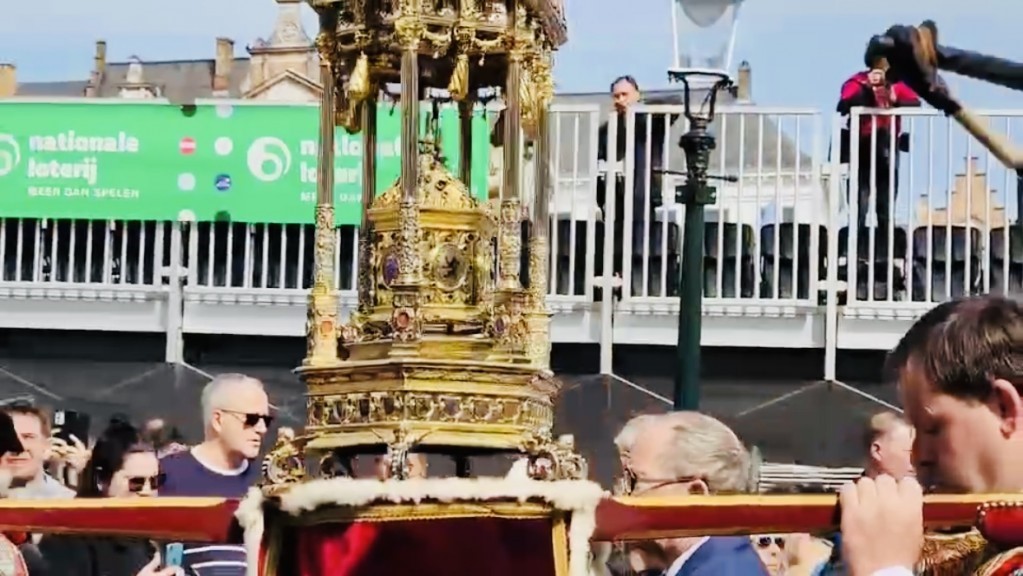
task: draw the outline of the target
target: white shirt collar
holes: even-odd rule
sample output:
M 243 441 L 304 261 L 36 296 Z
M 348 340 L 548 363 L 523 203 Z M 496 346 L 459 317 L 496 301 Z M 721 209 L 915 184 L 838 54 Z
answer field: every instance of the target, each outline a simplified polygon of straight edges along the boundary
M 207 462 L 202 456 L 198 446 L 191 448 L 190 453 L 200 465 L 210 471 L 223 476 L 239 476 L 245 472 L 246 472 L 249 466 L 249 462 L 245 460 L 240 467 L 233 469 L 226 469 L 218 467 Z
M 708 541 L 709 537 L 703 537 L 698 540 L 687 550 L 674 561 L 665 573 L 668 576 L 674 576 L 679 572 L 683 566 L 695 553 L 700 547 Z

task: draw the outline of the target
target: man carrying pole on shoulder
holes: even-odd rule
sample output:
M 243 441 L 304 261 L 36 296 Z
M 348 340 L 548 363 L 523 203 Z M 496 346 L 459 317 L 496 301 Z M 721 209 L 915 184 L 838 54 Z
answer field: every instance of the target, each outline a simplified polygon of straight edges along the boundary
M 944 564 L 938 565 L 925 552 L 921 485 L 945 493 L 1023 493 L 1023 397 L 1023 306 L 1003 297 L 985 296 L 956 300 L 939 305 L 917 320 L 888 358 L 887 372 L 898 381 L 906 417 L 916 430 L 912 455 L 920 482 L 911 477 L 898 480 L 886 475 L 862 479 L 845 487 L 841 493 L 843 557 L 849 573 L 855 576 L 910 576 L 914 573 L 1000 575 L 1023 574 L 1023 549 L 1001 550 L 973 534 L 963 535 L 952 555 L 950 545 L 944 551 Z

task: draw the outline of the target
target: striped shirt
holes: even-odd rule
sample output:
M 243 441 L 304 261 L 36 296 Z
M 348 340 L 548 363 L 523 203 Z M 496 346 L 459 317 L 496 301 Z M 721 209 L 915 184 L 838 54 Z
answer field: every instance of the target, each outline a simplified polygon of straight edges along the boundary
M 185 451 L 163 457 L 160 462 L 161 470 L 166 476 L 165 484 L 160 488 L 160 496 L 182 496 L 239 498 L 245 496 L 247 489 L 258 481 L 259 468 L 248 463 L 235 471 L 216 470 L 199 461 L 191 451 Z M 187 573 L 197 576 L 244 576 L 246 571 L 246 554 L 244 546 L 221 544 L 185 544 L 183 565 Z

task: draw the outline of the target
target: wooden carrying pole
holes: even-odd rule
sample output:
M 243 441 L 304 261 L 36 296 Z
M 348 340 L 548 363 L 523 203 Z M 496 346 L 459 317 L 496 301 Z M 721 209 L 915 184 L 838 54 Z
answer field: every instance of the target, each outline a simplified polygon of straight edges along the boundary
M 597 527 L 591 539 L 598 541 L 646 540 L 661 538 L 714 535 L 739 535 L 785 533 L 827 533 L 839 529 L 840 513 L 837 494 L 825 495 L 767 495 L 693 496 L 665 498 L 624 497 L 607 499 L 597 507 Z M 1023 494 L 999 495 L 925 495 L 923 515 L 925 528 L 978 527 L 988 540 L 1009 545 L 1023 545 Z
M 838 529 L 840 516 L 837 495 L 738 495 L 734 496 L 694 496 L 667 498 L 632 497 L 608 498 L 599 505 L 596 512 L 597 525 L 592 538 L 597 541 L 617 541 L 702 535 L 730 535 L 801 532 L 824 533 Z M 200 542 L 241 542 L 241 533 L 234 516 L 238 501 L 213 498 L 105 498 L 92 499 L 20 501 L 0 500 L 0 532 L 95 534 Z M 1023 546 L 1023 494 L 991 495 L 925 495 L 923 517 L 926 528 L 976 527 L 991 541 L 1004 546 Z
M 1023 149 L 1012 144 L 1004 137 L 993 132 L 989 125 L 980 116 L 965 108 L 961 108 L 953 117 L 969 134 L 975 138 L 1001 162 L 1008 168 L 1018 171 L 1023 170 Z
M 241 542 L 241 530 L 234 518 L 239 501 L 219 498 L 191 498 L 163 497 L 159 498 L 91 498 L 25 501 L 0 499 L 0 532 L 84 534 L 145 538 L 161 541 L 216 542 Z

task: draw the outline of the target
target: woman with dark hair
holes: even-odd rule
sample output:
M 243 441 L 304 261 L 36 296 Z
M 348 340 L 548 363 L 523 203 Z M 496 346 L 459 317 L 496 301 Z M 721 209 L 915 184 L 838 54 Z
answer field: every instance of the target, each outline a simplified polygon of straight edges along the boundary
M 156 453 L 152 445 L 145 441 L 141 432 L 129 423 L 116 417 L 97 441 L 89 461 L 82 472 L 78 490 L 78 498 L 131 497 L 154 497 L 162 483 Z M 177 567 L 160 568 L 160 559 L 153 544 L 146 540 L 96 536 L 73 536 L 56 535 L 43 537 L 38 546 L 47 566 L 46 575 L 58 576 L 172 576 L 178 573 Z

